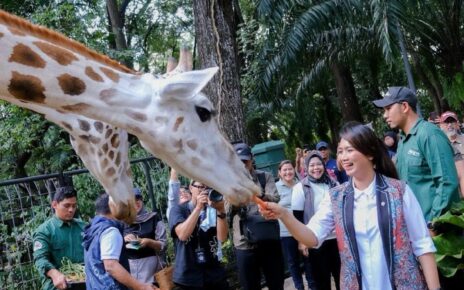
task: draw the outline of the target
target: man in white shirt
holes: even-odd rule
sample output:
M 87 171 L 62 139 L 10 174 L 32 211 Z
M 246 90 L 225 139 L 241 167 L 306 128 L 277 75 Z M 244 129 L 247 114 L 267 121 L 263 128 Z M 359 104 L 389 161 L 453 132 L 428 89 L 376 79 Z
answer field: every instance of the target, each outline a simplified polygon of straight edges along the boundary
M 103 194 L 97 200 L 95 205 L 97 215 L 86 228 L 84 234 L 84 249 L 86 280 L 86 289 L 90 290 L 109 289 L 134 289 L 147 290 L 158 289 L 151 285 L 141 283 L 131 276 L 129 272 L 129 265 L 123 244 L 123 225 L 112 216 L 109 206 L 109 195 Z

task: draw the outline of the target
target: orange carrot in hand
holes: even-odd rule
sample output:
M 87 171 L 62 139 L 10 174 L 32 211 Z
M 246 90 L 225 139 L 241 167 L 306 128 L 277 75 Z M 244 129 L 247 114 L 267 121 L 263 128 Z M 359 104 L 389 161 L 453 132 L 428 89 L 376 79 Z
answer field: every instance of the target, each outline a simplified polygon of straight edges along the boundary
M 264 209 L 266 209 L 267 208 L 266 203 L 255 195 L 252 197 L 252 201 L 254 202 L 260 207 Z

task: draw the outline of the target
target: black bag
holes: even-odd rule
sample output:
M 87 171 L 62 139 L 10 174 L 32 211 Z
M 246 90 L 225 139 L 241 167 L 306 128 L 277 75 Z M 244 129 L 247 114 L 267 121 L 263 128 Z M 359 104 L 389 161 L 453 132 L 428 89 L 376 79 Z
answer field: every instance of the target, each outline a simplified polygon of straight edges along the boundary
M 277 220 L 267 220 L 258 213 L 252 214 L 247 213 L 243 215 L 242 223 L 243 225 L 242 232 L 250 243 L 255 243 L 265 241 L 280 240 L 280 232 L 279 225 Z M 257 171 L 257 177 L 262 189 L 263 194 L 264 193 L 266 182 L 265 172 Z
M 247 239 L 251 243 L 255 243 L 265 241 L 280 240 L 280 234 L 279 225 L 277 220 L 267 220 L 259 214 L 250 215 L 250 213 L 243 221 L 243 233 Z

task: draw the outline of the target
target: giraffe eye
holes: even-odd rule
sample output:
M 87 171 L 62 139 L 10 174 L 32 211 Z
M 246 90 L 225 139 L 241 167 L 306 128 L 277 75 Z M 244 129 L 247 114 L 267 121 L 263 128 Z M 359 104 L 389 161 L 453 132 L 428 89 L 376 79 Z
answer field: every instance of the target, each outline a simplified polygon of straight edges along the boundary
M 203 122 L 209 121 L 214 114 L 214 111 L 211 111 L 203 107 L 195 106 L 195 108 L 196 112 L 199 117 L 202 123 Z

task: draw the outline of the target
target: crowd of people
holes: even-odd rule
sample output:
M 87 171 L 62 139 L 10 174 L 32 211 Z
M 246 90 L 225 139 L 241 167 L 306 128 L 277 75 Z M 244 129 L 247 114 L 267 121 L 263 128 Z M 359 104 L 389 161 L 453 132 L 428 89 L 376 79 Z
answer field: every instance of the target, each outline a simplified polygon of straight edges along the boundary
M 464 136 L 460 135 L 459 122 L 456 113 L 446 112 L 439 117 L 438 126 L 419 117 L 416 111 L 417 99 L 414 92 L 404 87 L 391 87 L 382 99 L 374 101 L 374 105 L 383 109 L 383 116 L 391 130 L 378 137 L 371 127 L 355 122 L 346 123 L 340 131 L 335 160 L 331 157 L 330 144 L 320 140 L 313 149 L 308 146 L 296 150 L 295 164 L 286 159 L 279 164 L 277 183 L 271 173 L 254 169 L 251 149 L 246 143 L 234 143 L 234 149 L 261 192 L 258 196 L 265 204 L 231 205 L 218 193 L 201 182 L 193 180 L 183 187 L 175 170 L 171 169 L 168 190 L 167 226 L 174 243 L 175 261 L 172 279 L 177 289 L 230 289 L 223 263 L 222 244 L 231 236 L 240 286 L 244 290 L 261 290 L 263 280 L 269 290 L 283 290 L 286 264 L 296 290 L 305 290 L 304 278 L 309 289 L 440 289 L 440 277 L 434 257 L 435 247 L 431 237 L 437 232 L 433 220 L 444 213 L 464 192 Z M 34 235 L 34 258 L 36 267 L 43 279 L 43 289 L 67 289 L 66 277 L 60 271 L 62 258 L 66 257 L 75 263 L 85 263 L 86 289 L 158 289 L 154 274 L 164 267 L 167 236 L 166 226 L 158 213 L 147 211 L 144 206 L 141 191 L 134 188 L 137 216 L 134 224 L 126 225 L 114 219 L 111 213 L 108 194 L 102 194 L 96 201 L 96 215 L 88 226 L 74 217 L 77 206 L 77 194 L 70 186 L 57 189 L 52 201 L 54 215 L 37 229 Z

